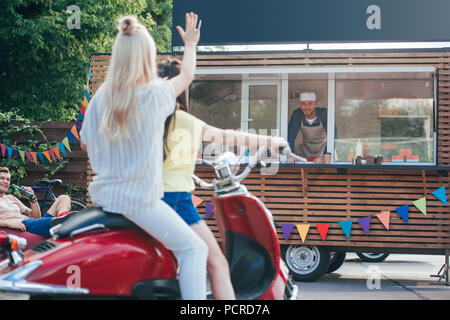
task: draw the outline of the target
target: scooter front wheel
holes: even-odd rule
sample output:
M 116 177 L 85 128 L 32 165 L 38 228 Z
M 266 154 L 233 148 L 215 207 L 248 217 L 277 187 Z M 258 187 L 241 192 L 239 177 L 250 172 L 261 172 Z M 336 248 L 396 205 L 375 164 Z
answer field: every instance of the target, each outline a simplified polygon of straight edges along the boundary
M 328 248 L 320 246 L 290 245 L 282 247 L 283 257 L 291 273 L 294 280 L 302 282 L 312 282 L 317 280 L 323 276 L 327 272 L 330 262 L 330 252 Z

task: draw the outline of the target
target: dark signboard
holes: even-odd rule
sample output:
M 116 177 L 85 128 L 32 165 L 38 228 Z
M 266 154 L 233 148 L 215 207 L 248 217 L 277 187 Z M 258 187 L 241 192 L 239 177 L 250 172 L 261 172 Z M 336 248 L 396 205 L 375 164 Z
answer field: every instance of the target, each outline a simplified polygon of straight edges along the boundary
M 177 25 L 184 26 L 184 14 L 191 11 L 198 13 L 202 21 L 202 33 L 199 45 L 263 44 L 321 42 L 360 42 L 383 41 L 450 41 L 450 0 L 173 0 L 173 17 L 172 42 L 173 46 L 182 46 L 182 41 L 175 29 Z

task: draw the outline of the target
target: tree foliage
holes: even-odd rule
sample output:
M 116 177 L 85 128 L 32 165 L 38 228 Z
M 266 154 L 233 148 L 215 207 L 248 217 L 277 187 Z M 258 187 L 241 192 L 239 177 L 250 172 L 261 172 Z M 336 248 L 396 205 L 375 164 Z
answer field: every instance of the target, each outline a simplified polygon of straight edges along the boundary
M 0 50 L 0 112 L 12 112 L 31 120 L 74 120 L 80 108 L 89 68 L 90 55 L 98 52 L 109 53 L 116 33 L 116 21 L 118 17 L 131 14 L 137 16 L 147 26 L 154 37 L 160 52 L 166 52 L 170 49 L 172 0 L 77 0 L 76 4 L 80 10 L 80 28 L 70 29 L 68 23 L 74 13 L 66 10 L 75 2 L 71 0 L 2 0 L 0 15 L 2 22 L 0 26 L 0 40 L 2 44 Z

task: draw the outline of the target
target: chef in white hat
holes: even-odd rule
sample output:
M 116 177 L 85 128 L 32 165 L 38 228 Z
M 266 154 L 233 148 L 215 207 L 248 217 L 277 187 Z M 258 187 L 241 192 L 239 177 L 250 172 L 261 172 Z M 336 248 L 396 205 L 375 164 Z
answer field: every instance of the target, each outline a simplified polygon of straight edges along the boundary
M 289 122 L 288 131 L 288 141 L 292 150 L 297 154 L 309 160 L 319 164 L 323 162 L 323 155 L 326 151 L 327 139 L 327 109 L 318 107 L 317 98 L 315 92 L 303 92 L 300 96 L 300 108 L 294 111 Z

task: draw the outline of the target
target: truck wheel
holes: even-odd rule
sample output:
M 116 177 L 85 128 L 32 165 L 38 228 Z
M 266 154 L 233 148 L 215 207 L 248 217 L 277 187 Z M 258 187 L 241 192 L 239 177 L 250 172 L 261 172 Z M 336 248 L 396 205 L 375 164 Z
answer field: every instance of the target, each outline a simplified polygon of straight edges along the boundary
M 346 252 L 332 252 L 330 255 L 330 263 L 328 269 L 326 273 L 331 273 L 337 270 L 342 266 L 345 261 L 346 256 Z
M 291 245 L 283 246 L 282 251 L 282 256 L 288 267 L 294 280 L 302 282 L 312 282 L 317 280 L 325 274 L 329 266 L 330 260 L 330 252 L 327 247 L 317 246 Z
M 385 260 L 389 255 L 390 254 L 378 253 L 356 253 L 362 261 L 367 262 L 380 262 Z

